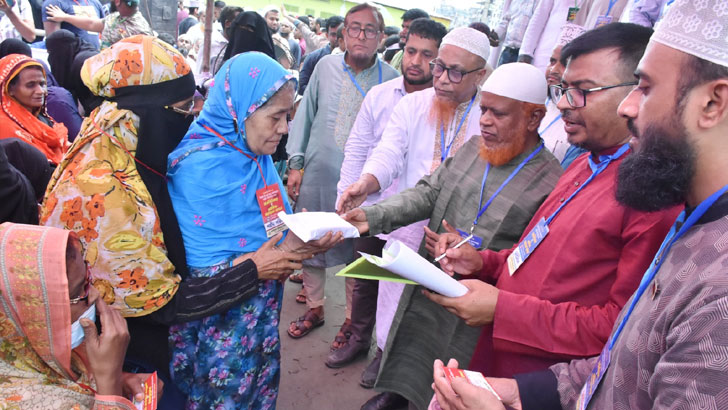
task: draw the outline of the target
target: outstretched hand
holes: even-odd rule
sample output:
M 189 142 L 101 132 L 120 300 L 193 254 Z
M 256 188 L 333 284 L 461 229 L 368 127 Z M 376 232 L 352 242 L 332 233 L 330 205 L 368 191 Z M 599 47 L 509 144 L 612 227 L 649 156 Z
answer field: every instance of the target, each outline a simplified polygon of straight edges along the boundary
M 359 180 L 347 188 L 341 195 L 336 211 L 339 214 L 344 214 L 361 205 L 366 199 L 368 195 L 365 181 Z
M 367 219 L 366 214 L 361 208 L 357 208 L 353 210 L 348 212 L 342 216 L 342 218 L 356 227 L 360 235 L 364 234 L 369 232 L 369 224 Z
M 337 213 L 342 214 L 350 211 L 360 206 L 366 199 L 368 195 L 380 191 L 381 189 L 379 182 L 375 176 L 371 174 L 366 173 L 361 175 L 359 179 L 355 183 L 351 185 L 343 192 L 338 204 L 337 205 Z
M 325 252 L 335 246 L 343 240 L 343 234 L 340 232 L 334 233 L 330 231 L 326 233 L 323 237 L 317 240 L 313 240 L 308 242 L 304 242 L 290 230 L 289 231 L 283 243 L 278 247 L 284 251 L 289 252 L 301 253 L 306 255 L 305 259 L 315 256 L 317 254 Z
M 257 251 L 245 255 L 235 260 L 234 264 L 237 264 L 247 259 L 251 259 L 255 263 L 259 280 L 275 280 L 284 281 L 295 270 L 302 268 L 302 261 L 313 257 L 313 253 L 293 252 L 284 250 L 276 245 L 282 237 L 284 233 L 279 233 L 263 244 Z

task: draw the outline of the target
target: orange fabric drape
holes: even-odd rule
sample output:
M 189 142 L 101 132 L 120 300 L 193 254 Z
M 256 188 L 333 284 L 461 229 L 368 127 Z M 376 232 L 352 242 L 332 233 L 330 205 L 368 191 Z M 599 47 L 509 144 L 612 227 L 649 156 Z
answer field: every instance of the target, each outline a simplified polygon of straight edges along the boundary
M 64 125 L 56 122 L 47 114 L 45 104 L 40 109 L 40 114 L 48 118 L 53 126 L 48 125 L 39 119 L 31 112 L 9 95 L 8 88 L 10 82 L 19 72 L 28 67 L 36 66 L 43 70 L 42 65 L 28 56 L 17 54 L 11 54 L 0 59 L 0 139 L 9 138 L 20 138 L 43 152 L 52 163 L 57 165 L 61 160 L 69 145 L 68 140 L 68 131 Z

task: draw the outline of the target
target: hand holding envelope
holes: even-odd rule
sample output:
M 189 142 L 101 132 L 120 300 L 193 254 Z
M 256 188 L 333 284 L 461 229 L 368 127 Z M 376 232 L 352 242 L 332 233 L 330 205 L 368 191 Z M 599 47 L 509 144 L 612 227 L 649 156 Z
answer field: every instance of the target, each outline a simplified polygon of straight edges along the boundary
M 278 216 L 290 230 L 304 242 L 321 239 L 329 232 L 342 234 L 343 238 L 356 238 L 360 236 L 357 228 L 333 212 L 304 212 L 293 214 L 287 214 L 281 211 Z

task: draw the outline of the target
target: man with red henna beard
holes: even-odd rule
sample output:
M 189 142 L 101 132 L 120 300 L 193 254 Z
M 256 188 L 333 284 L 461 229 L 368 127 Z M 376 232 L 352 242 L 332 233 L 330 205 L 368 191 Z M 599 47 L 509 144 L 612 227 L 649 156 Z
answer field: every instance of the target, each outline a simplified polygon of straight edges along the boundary
M 470 138 L 454 156 L 445 160 L 431 175 L 423 177 L 415 186 L 368 207 L 356 208 L 344 217 L 357 226 L 361 233 L 380 234 L 429 218 L 429 225 L 424 228 L 426 235 L 419 247 L 421 254 L 434 258 L 433 247 L 441 233 L 458 229 L 466 235 L 473 234 L 472 242 L 477 248 L 498 250 L 510 247 L 518 238 L 537 209 L 554 187 L 562 171 L 558 162 L 544 146 L 537 132 L 545 111 L 543 101 L 546 85 L 543 73 L 533 66 L 521 63 L 505 64 L 495 70 L 478 94 L 480 135 Z M 480 332 L 424 297 L 421 287 L 407 286 L 397 311 L 404 311 L 403 316 L 396 318 L 389 335 L 377 388 L 388 391 L 372 398 L 364 408 L 392 408 L 374 405 L 397 394 L 403 396 L 418 408 L 424 408 L 432 394 L 430 389 L 431 379 L 427 371 L 432 360 L 438 357 L 459 357 L 466 361 L 472 354 Z M 407 386 L 397 385 L 396 379 Z

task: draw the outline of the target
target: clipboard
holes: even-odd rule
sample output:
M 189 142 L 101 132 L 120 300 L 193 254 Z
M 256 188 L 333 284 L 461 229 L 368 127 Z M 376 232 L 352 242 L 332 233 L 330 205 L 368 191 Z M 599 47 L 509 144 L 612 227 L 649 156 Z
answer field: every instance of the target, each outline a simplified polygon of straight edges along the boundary
M 358 279 L 386 281 L 400 283 L 417 285 L 416 282 L 409 280 L 367 261 L 364 257 L 361 257 L 338 272 L 335 276 L 349 277 Z

